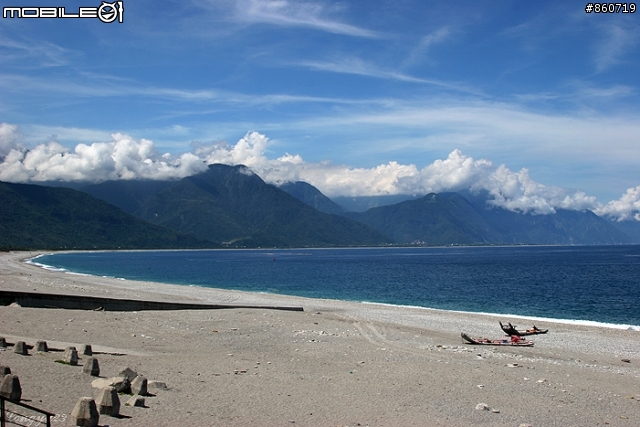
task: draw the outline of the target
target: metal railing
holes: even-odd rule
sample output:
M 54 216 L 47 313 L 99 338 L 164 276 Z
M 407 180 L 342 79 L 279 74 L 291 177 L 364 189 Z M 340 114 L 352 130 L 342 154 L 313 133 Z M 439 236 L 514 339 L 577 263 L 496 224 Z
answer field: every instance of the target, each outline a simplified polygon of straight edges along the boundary
M 51 427 L 51 422 L 53 417 L 57 415 L 21 402 L 10 400 L 3 396 L 0 396 L 0 427 L 5 427 L 13 425 L 17 426 L 32 427 L 46 425 L 47 427 Z M 20 409 L 16 409 L 13 411 L 8 409 L 7 404 L 14 405 L 37 413 L 41 415 L 33 415 L 23 414 L 16 412 Z

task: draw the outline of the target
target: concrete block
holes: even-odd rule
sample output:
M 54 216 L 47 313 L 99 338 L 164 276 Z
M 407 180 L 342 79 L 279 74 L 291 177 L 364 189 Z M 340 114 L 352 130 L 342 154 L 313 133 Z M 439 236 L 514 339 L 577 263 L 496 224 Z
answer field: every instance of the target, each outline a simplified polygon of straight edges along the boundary
M 14 346 L 14 352 L 21 355 L 28 355 L 28 349 L 26 343 L 23 341 L 17 341 L 15 345 Z
M 11 374 L 11 369 L 7 366 L 0 365 L 0 380 L 6 375 Z
M 146 407 L 145 402 L 145 398 L 138 395 L 134 395 L 124 404 L 127 406 L 142 407 Z
M 99 364 L 97 359 L 93 357 L 90 357 L 85 360 L 85 362 L 83 366 L 83 372 L 92 376 L 99 376 L 100 372 Z
M 126 367 L 121 369 L 118 375 L 118 376 L 125 377 L 131 382 L 132 381 L 138 376 L 138 373 L 128 367 Z
M 70 414 L 72 420 L 76 426 L 89 427 L 98 427 L 99 415 L 95 401 L 90 397 L 82 397 L 76 404 Z
M 97 398 L 95 399 L 99 413 L 115 417 L 119 417 L 120 403 L 118 393 L 114 387 L 104 387 L 100 392 Z
M 47 342 L 42 340 L 38 340 L 35 345 L 33 349 L 37 352 L 48 352 L 48 347 Z
M 148 382 L 146 378 L 140 375 L 138 375 L 131 383 L 131 391 L 134 395 L 138 395 L 145 396 L 148 394 Z
M 112 382 L 112 386 L 115 388 L 118 393 L 130 393 L 131 391 L 131 383 L 129 379 L 125 377 L 113 377 L 115 378 L 111 378 Z
M 77 366 L 78 362 L 78 355 L 77 350 L 75 347 L 71 346 L 66 348 L 64 355 L 63 360 L 73 366 Z
M 10 400 L 15 401 L 20 401 L 21 397 L 22 391 L 19 379 L 17 375 L 7 374 L 2 379 L 0 383 L 0 395 Z
M 115 388 L 118 393 L 130 393 L 130 384 L 129 380 L 125 377 L 112 377 L 110 378 L 100 378 L 93 380 L 91 384 L 93 388 L 101 389 L 110 386 Z
M 81 354 L 89 356 L 92 356 L 93 354 L 92 347 L 90 344 L 86 344 L 81 347 Z

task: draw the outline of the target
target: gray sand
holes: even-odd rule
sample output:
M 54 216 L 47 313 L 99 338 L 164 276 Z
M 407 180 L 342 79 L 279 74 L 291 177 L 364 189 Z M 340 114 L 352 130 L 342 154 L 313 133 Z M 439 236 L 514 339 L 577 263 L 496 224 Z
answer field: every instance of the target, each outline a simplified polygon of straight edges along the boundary
M 43 339 L 53 348 L 91 344 L 100 364 L 101 377 L 115 376 L 121 367 L 128 366 L 149 379 L 165 382 L 168 389 L 150 388 L 145 408 L 124 406 L 130 396 L 121 396 L 121 419 L 101 415 L 100 426 L 443 426 L 615 426 L 636 427 L 640 425 L 640 331 L 536 321 L 538 327 L 551 329 L 550 334 L 534 337 L 534 348 L 481 347 L 463 344 L 459 332 L 499 338 L 498 319 L 529 328 L 531 320 L 444 311 L 250 293 L 75 275 L 45 270 L 19 261 L 34 253 L 0 254 L 0 285 L 2 289 L 222 303 L 304 306 L 304 313 L 259 309 L 116 312 L 0 307 L 0 334 L 10 342 L 22 339 L 31 344 Z M 54 426 L 72 425 L 68 416 L 78 398 L 98 395 L 90 384 L 94 378 L 82 373 L 83 355 L 77 367 L 53 362 L 63 356 L 59 351 L 19 356 L 9 349 L 0 353 L 0 365 L 8 365 L 20 378 L 25 402 L 59 414 Z M 493 410 L 474 409 L 482 402 Z

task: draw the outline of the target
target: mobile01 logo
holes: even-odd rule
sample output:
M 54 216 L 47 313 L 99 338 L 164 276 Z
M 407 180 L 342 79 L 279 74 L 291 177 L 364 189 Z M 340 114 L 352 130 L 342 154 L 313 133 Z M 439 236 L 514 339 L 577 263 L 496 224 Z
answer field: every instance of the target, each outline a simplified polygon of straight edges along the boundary
M 124 16 L 124 12 L 123 1 L 117 1 L 110 3 L 103 1 L 99 7 L 78 7 L 78 13 L 68 13 L 65 7 L 13 7 L 11 6 L 3 8 L 3 18 L 97 18 L 104 23 L 111 23 L 117 21 L 123 24 Z

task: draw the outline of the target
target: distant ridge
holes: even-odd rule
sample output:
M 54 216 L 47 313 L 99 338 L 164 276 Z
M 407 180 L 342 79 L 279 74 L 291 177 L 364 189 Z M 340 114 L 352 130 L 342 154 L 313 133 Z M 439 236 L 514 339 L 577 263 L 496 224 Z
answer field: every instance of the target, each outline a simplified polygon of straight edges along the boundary
M 498 231 L 502 237 L 498 243 L 511 244 L 579 244 L 594 245 L 625 244 L 634 242 L 630 237 L 612 225 L 610 221 L 598 216 L 590 210 L 582 211 L 559 209 L 553 214 L 537 214 L 516 212 L 494 206 L 489 201 L 489 195 L 485 192 L 474 193 L 464 192 L 462 193 L 478 211 L 492 228 Z
M 467 190 L 455 193 L 432 193 L 419 198 L 405 195 L 352 199 L 361 207 L 366 203 L 387 203 L 395 197 L 403 202 L 379 206 L 360 212 L 342 212 L 343 216 L 369 225 L 400 244 L 428 245 L 481 244 L 579 244 L 594 245 L 640 243 L 640 222 L 630 221 L 620 223 L 607 220 L 596 215 L 592 212 L 557 209 L 555 213 L 546 215 L 516 212 L 492 205 L 490 195 L 486 192 L 471 193 Z M 296 188 L 304 188 L 304 193 L 314 197 L 298 197 L 308 203 L 318 197 L 319 191 L 308 184 L 296 183 Z
M 633 220 L 620 221 L 622 222 L 614 221 L 609 221 L 612 226 L 619 230 L 631 239 L 632 242 L 640 244 L 640 221 Z
M 409 200 L 414 200 L 420 198 L 421 196 L 408 195 L 404 194 L 398 195 L 365 196 L 342 196 L 334 197 L 332 200 L 347 211 L 358 212 L 364 212 L 369 209 L 379 207 L 391 205 L 403 202 Z
M 595 245 L 632 243 L 631 239 L 608 221 L 599 217 L 590 211 L 581 212 L 558 209 L 555 214 L 539 215 L 514 212 L 488 204 L 485 195 L 469 196 L 471 200 L 458 193 L 433 193 L 416 200 L 411 200 L 393 205 L 374 208 L 362 213 L 351 212 L 344 214 L 352 219 L 368 224 L 400 243 L 408 243 L 432 245 L 467 244 L 584 244 Z
M 116 207 L 82 192 L 66 188 L 0 182 L 0 247 L 7 249 L 126 249 L 189 248 L 211 246 L 163 227 L 156 226 L 134 217 Z
M 246 247 L 315 247 L 403 245 L 550 244 L 569 244 L 594 245 L 640 243 L 640 221 L 616 222 L 602 218 L 589 211 L 556 210 L 554 214 L 540 215 L 510 211 L 493 205 L 489 194 L 467 192 L 431 194 L 369 209 L 364 212 L 346 212 L 310 184 L 299 182 L 286 184 L 279 188 L 264 182 L 260 177 L 244 166 L 211 165 L 205 172 L 176 181 L 114 181 L 82 186 L 83 190 L 92 193 L 102 201 L 86 193 L 61 186 L 47 187 L 29 184 L 0 183 L 0 249 L 76 249 Z
M 233 247 L 296 247 L 319 246 L 368 246 L 392 243 L 392 240 L 364 224 L 355 222 L 340 216 L 323 213 L 272 185 L 266 184 L 260 177 L 244 166 L 233 166 L 213 164 L 205 172 L 182 179 L 148 199 L 135 214 L 152 223 L 165 226 L 181 233 L 190 234 L 223 245 Z
M 345 214 L 352 219 L 360 221 L 373 227 L 400 243 L 408 243 L 432 245 L 465 244 L 490 243 L 499 239 L 496 234 L 472 205 L 463 197 L 455 193 L 444 193 L 438 194 L 432 193 L 416 200 L 410 200 L 395 204 L 370 209 L 362 213 L 351 213 Z
M 299 181 L 295 182 L 288 182 L 280 185 L 277 187 L 286 192 L 299 200 L 320 211 L 321 212 L 332 214 L 339 214 L 344 213 L 346 209 L 333 201 L 320 192 L 317 188 L 305 182 Z

